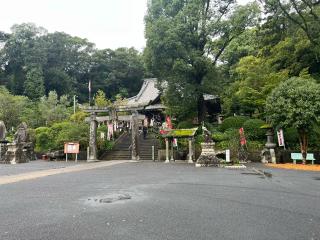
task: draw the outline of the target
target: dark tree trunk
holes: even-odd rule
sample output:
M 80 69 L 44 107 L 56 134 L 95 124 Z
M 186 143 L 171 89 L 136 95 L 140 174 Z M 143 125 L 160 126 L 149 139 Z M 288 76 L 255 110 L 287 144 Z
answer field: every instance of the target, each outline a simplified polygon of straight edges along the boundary
M 200 126 L 205 119 L 205 104 L 203 94 L 201 93 L 200 95 L 199 93 L 197 105 L 198 117 L 198 123 Z
M 302 163 L 305 164 L 306 164 L 307 151 L 308 145 L 308 137 L 307 133 L 305 129 L 300 129 L 298 130 L 299 134 L 299 137 L 300 147 L 302 155 Z

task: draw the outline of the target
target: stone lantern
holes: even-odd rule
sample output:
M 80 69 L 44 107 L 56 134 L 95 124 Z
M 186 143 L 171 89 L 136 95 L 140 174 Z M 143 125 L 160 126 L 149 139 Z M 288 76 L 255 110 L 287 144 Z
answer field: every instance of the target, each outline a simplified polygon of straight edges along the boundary
M 273 162 L 271 163 L 276 163 L 276 159 L 275 152 L 276 143 L 274 143 L 274 131 L 272 126 L 268 124 L 265 125 L 260 128 L 266 129 L 266 133 L 267 141 L 264 148 L 261 153 L 262 161 L 264 163 Z

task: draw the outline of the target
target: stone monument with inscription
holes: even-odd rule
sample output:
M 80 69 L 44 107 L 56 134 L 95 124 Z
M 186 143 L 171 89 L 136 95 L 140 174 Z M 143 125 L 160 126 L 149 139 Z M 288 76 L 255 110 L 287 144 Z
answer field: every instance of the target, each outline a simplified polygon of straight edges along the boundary
M 204 142 L 206 143 L 201 143 L 201 150 L 202 148 L 201 154 L 197 160 L 196 163 L 196 167 L 211 166 L 213 166 L 218 167 L 222 159 L 218 158 L 219 157 L 215 156 L 221 152 L 216 152 L 214 148 L 215 144 L 214 142 Z

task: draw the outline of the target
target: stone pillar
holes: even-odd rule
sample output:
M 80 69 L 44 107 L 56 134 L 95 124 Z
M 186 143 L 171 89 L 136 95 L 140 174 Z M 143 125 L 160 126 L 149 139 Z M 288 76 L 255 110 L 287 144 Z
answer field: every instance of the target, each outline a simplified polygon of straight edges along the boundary
M 169 159 L 169 139 L 167 138 L 165 138 L 166 148 L 166 158 L 165 163 L 169 163 L 170 162 Z
M 170 160 L 173 161 L 174 161 L 174 152 L 173 143 L 173 139 L 169 142 L 171 142 L 171 156 Z
M 189 152 L 188 163 L 193 163 L 193 158 L 192 160 L 193 156 L 193 152 L 192 143 L 192 138 L 189 138 Z
M 90 116 L 90 124 L 89 141 L 89 157 L 87 160 L 87 162 L 97 161 L 97 126 L 96 113 L 94 112 L 92 112 Z
M 131 129 L 132 135 L 131 152 L 131 159 L 134 160 L 138 161 L 140 159 L 139 154 L 139 149 L 138 132 L 139 128 L 138 121 L 138 114 L 137 112 L 133 112 L 131 118 Z

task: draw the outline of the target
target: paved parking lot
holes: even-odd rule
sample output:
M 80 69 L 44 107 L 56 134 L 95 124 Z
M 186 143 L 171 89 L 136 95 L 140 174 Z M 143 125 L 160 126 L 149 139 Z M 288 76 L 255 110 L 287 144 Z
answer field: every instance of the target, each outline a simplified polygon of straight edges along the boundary
M 111 166 L 100 166 L 94 169 L 64 173 L 13 183 L 0 185 L 0 239 L 109 239 L 128 239 L 150 240 L 177 239 L 181 240 L 218 239 L 320 239 L 320 173 L 273 169 L 268 169 L 259 164 L 251 165 L 245 170 L 231 170 L 212 168 L 196 168 L 191 165 L 143 162 L 141 163 L 123 163 Z M 1 176 L 47 170 L 53 168 L 67 168 L 75 163 L 32 162 L 33 163 L 14 166 L 0 165 Z

